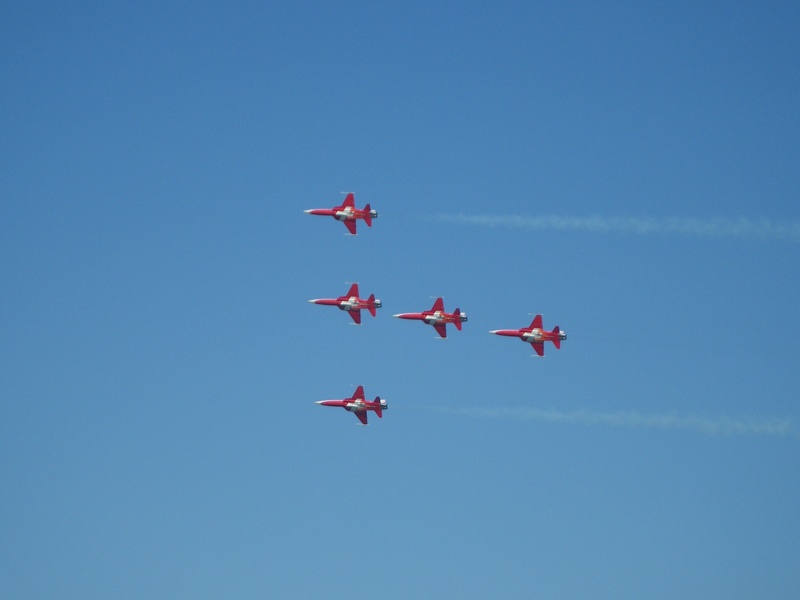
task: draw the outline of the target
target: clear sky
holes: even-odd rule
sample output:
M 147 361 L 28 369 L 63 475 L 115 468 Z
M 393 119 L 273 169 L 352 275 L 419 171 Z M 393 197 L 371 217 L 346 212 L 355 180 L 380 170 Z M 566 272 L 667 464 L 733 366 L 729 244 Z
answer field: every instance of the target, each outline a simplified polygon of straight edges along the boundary
M 404 3 L 15 2 L 0 15 L 0 535 L 0 598 L 550 598 L 797 598 L 800 593 L 800 409 L 798 405 L 800 350 L 800 6 L 796 2 Z M 531 346 L 487 331 L 528 325 L 534 312 L 569 332 L 562 348 L 535 359 Z M 348 237 L 344 225 L 302 211 L 339 204 L 347 190 L 380 211 L 374 226 Z M 384 302 L 377 316 L 356 327 L 344 313 L 306 300 L 343 294 L 352 280 Z M 463 329 L 439 341 L 432 328 L 390 315 L 427 309 L 438 295 L 470 316 Z M 388 399 L 390 411 L 364 428 L 353 415 L 313 402 L 349 396 L 357 385 Z

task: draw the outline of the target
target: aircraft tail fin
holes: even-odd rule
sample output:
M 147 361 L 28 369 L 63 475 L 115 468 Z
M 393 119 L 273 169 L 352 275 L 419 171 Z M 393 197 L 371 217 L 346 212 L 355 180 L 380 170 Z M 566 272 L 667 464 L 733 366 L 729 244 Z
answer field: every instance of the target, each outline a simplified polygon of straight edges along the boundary
M 374 401 L 376 405 L 374 412 L 375 412 L 378 417 L 378 418 L 382 418 L 382 409 L 380 403 L 380 397 L 378 396 L 377 395 Z
M 461 314 L 460 308 L 456 308 L 453 314 L 455 318 L 454 323 L 455 327 L 460 331 L 462 330 L 462 323 L 460 318 Z
M 372 225 L 372 221 L 371 208 L 369 203 L 367 203 L 364 208 L 364 220 L 367 225 L 371 227 Z
M 552 340 L 556 348 L 556 349 L 560 349 L 560 330 L 559 326 L 556 325 L 552 331 L 551 333 L 553 334 Z
M 374 300 L 375 302 L 375 297 L 374 293 L 369 296 L 368 300 L 369 304 L 368 309 L 371 315 L 374 317 L 376 316 L 376 310 Z

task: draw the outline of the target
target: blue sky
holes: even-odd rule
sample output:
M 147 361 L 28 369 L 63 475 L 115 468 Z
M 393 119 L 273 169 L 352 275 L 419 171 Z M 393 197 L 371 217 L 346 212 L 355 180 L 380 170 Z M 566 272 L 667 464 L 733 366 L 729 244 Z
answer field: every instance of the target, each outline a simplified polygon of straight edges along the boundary
M 409 598 L 795 598 L 799 592 L 800 416 L 798 411 L 800 190 L 800 8 L 794 3 L 549 4 L 353 3 L 152 3 L 133 6 L 48 2 L 11 5 L 0 18 L 0 153 L 0 285 L 3 313 L 0 341 L 0 518 L 1 596 L 19 598 Z M 570 334 L 561 350 L 533 359 L 531 346 L 486 332 L 526 325 L 537 311 Z M 301 211 L 340 203 L 345 190 L 380 211 L 374 226 L 348 238 L 343 225 Z M 470 315 L 464 330 L 439 341 L 431 328 L 389 315 L 427 309 L 438 295 Z M 358 384 L 390 401 L 389 413 L 365 427 L 344 411 L 315 406 L 313 401 L 349 396 Z M 305 301 L 343 294 L 353 280 L 385 306 L 358 328 L 341 312 Z

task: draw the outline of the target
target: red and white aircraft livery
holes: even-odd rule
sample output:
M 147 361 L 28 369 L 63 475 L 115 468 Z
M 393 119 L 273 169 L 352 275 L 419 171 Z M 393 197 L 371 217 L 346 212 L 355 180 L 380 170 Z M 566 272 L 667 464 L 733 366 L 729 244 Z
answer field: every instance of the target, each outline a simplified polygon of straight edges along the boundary
M 520 338 L 522 341 L 529 342 L 539 356 L 544 356 L 544 341 L 552 341 L 556 348 L 560 350 L 560 342 L 567 339 L 567 334 L 556 325 L 552 331 L 547 331 L 543 329 L 542 315 L 537 314 L 529 327 L 518 329 L 505 329 L 489 331 L 493 334 Z
M 468 321 L 466 313 L 462 313 L 458 307 L 453 313 L 445 312 L 442 297 L 438 297 L 430 310 L 417 313 L 403 313 L 393 315 L 394 317 L 404 319 L 420 320 L 433 326 L 442 338 L 446 338 L 446 324 L 451 323 L 455 325 L 458 330 L 462 329 L 462 322 Z
M 329 209 L 314 209 L 304 210 L 305 213 L 314 215 L 331 216 L 338 220 L 343 221 L 351 235 L 357 235 L 356 224 L 358 219 L 364 220 L 367 225 L 371 227 L 372 223 L 372 219 L 378 217 L 377 211 L 371 209 L 370 205 L 367 203 L 363 209 L 357 209 L 355 205 L 353 193 L 348 193 L 342 205 Z
M 365 400 L 363 386 L 359 385 L 352 397 L 340 400 L 321 400 L 314 403 L 325 406 L 342 407 L 356 415 L 363 425 L 368 425 L 367 411 L 374 411 L 379 418 L 382 418 L 382 411 L 388 409 L 387 401 L 377 396 L 374 401 L 369 401 Z
M 375 298 L 375 294 L 371 294 L 366 300 L 359 297 L 358 283 L 353 283 L 346 295 L 335 298 L 312 299 L 308 302 L 316 304 L 338 306 L 339 309 L 347 311 L 356 324 L 361 324 L 361 309 L 367 309 L 374 318 L 376 315 L 376 309 L 382 306 L 381 300 Z

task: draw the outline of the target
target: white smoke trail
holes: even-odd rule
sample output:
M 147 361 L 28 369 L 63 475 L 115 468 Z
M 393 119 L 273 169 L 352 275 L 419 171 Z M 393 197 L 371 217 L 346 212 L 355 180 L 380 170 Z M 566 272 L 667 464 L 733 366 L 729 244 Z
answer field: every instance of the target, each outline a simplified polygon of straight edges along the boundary
M 791 420 L 783 419 L 756 420 L 752 419 L 711 418 L 696 416 L 678 416 L 673 414 L 657 415 L 648 415 L 630 411 L 622 411 L 611 413 L 603 413 L 580 410 L 565 412 L 532 408 L 473 408 L 445 409 L 437 409 L 448 414 L 480 418 L 506 418 L 518 420 L 533 420 L 547 422 L 580 424 L 585 425 L 603 425 L 617 427 L 660 429 L 680 429 L 689 430 L 708 435 L 761 435 L 800 438 L 800 433 Z
M 596 216 L 588 217 L 544 216 L 532 217 L 509 215 L 459 215 L 438 215 L 440 222 L 537 231 L 566 231 L 600 233 L 615 233 L 645 235 L 653 234 L 704 237 L 729 237 L 800 242 L 800 222 L 776 223 L 766 219 L 756 219 L 740 218 L 736 219 L 722 218 L 701 219 L 695 218 L 662 218 L 610 217 Z

